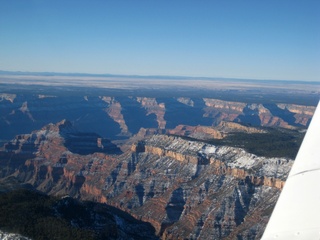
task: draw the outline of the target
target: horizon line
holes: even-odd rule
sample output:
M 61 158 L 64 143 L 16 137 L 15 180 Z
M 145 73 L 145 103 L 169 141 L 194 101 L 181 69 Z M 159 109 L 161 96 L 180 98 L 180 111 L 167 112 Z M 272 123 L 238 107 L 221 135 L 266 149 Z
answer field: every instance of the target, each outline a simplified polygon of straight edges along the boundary
M 150 75 L 128 74 L 121 74 L 99 73 L 92 73 L 70 72 L 65 72 L 43 71 L 38 72 L 34 71 L 16 71 L 0 70 L 0 75 L 13 75 L 13 76 L 17 75 L 26 76 L 64 76 L 89 77 L 87 76 L 96 77 L 115 77 L 138 78 L 146 78 L 155 79 L 168 80 L 172 79 L 179 80 L 177 79 L 186 80 L 197 80 L 195 79 L 204 80 L 225 80 L 248 81 L 259 81 L 264 82 L 268 81 L 279 82 L 286 82 L 309 83 L 320 83 L 320 81 L 316 80 L 301 80 L 279 79 L 250 78 L 232 77 L 222 77 L 194 76 L 172 75 Z

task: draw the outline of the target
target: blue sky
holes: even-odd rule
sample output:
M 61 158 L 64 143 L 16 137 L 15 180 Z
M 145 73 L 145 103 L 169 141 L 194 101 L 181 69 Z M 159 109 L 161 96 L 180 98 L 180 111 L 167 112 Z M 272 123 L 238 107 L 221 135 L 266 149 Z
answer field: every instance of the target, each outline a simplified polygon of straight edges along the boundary
M 74 1 L 16 0 L 0 0 L 0 70 L 21 71 L 38 71 L 125 74 L 224 77 L 261 79 L 298 80 L 320 81 L 320 0 L 313 0 L 209 0 L 194 1 L 182 0 L 109 0 Z

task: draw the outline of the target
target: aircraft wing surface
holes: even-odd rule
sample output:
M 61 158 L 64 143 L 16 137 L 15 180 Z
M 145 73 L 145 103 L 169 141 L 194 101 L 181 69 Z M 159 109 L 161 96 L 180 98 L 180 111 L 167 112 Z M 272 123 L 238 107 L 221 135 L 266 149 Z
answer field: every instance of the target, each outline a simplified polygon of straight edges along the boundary
M 308 240 L 313 239 L 320 239 L 320 103 L 319 103 L 300 148 L 284 187 L 277 202 L 265 231 L 262 238 L 263 240 L 274 239 L 304 239 Z

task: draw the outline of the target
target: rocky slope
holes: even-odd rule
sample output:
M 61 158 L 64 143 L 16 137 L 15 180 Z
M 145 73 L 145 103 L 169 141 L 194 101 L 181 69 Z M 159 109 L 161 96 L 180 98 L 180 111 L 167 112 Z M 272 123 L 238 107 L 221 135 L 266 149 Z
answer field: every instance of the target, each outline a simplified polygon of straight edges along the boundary
M 182 138 L 164 135 L 154 135 L 137 142 L 128 151 L 111 155 L 103 152 L 84 155 L 72 153 L 66 143 L 66 138 L 73 128 L 69 122 L 65 121 L 56 124 L 52 124 L 30 134 L 19 136 L 10 143 L 6 144 L 0 153 L 1 177 L 14 176 L 23 182 L 30 183 L 39 190 L 54 195 L 68 194 L 74 197 L 86 200 L 92 200 L 114 206 L 127 212 L 139 219 L 150 223 L 154 226 L 157 235 L 165 239 L 260 239 L 265 226 L 292 164 L 291 159 L 279 158 L 265 158 L 250 154 L 239 148 L 216 146 L 201 142 L 184 140 Z

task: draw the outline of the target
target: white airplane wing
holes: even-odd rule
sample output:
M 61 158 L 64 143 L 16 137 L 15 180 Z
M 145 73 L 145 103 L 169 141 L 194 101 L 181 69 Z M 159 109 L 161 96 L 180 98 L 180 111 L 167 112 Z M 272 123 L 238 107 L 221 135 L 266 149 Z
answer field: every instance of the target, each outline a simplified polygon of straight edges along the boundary
M 315 112 L 303 141 L 284 187 L 277 202 L 265 231 L 262 238 L 263 240 L 274 239 L 294 239 L 304 239 L 309 240 L 316 239 L 320 239 L 320 101 Z

